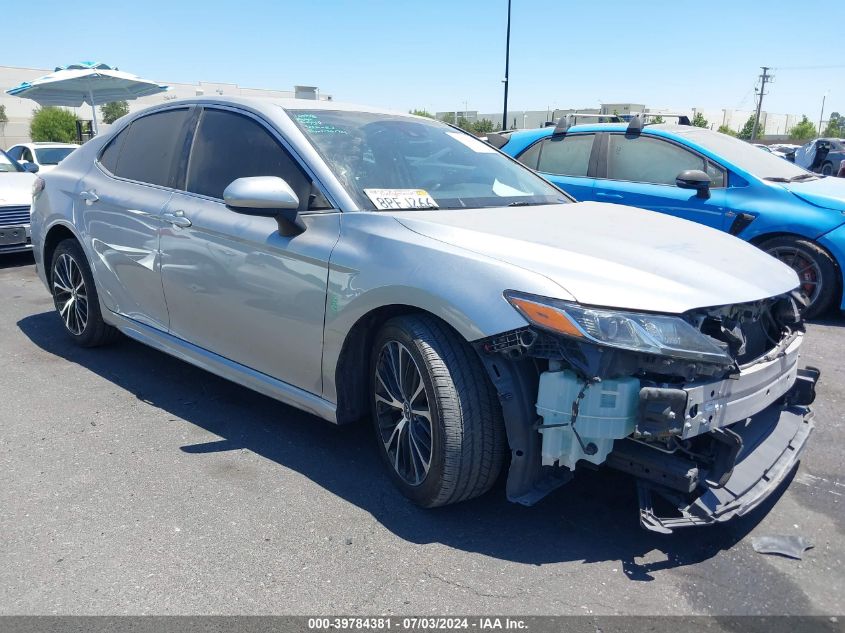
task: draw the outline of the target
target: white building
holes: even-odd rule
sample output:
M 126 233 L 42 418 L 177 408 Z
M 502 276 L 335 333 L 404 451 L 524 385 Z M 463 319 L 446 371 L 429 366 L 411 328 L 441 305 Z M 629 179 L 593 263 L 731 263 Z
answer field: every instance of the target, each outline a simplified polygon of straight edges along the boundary
M 163 85 L 168 85 L 170 89 L 166 92 L 128 102 L 130 113 L 152 105 L 176 99 L 198 96 L 212 96 L 216 94 L 231 96 L 245 96 L 262 99 L 297 98 L 331 100 L 331 95 L 322 94 L 318 88 L 313 86 L 295 86 L 293 90 L 281 90 L 246 88 L 233 84 L 206 82 L 191 84 L 160 81 Z M 29 99 L 9 96 L 4 91 L 27 81 L 31 81 L 50 73 L 54 69 L 36 69 L 0 66 L 0 105 L 4 105 L 8 120 L 5 124 L 0 121 L 0 148 L 7 148 L 17 143 L 30 141 L 29 126 L 33 110 L 38 107 L 37 103 Z M 84 105 L 78 108 L 68 108 L 84 121 L 90 121 L 92 115 L 90 106 Z M 101 113 L 98 106 L 97 110 L 98 122 L 102 125 Z

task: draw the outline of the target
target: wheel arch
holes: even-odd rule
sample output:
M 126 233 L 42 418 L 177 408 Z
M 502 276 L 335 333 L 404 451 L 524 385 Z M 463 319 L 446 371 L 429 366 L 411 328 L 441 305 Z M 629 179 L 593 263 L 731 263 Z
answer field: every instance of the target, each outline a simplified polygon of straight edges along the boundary
M 779 231 L 777 232 L 770 232 L 755 236 L 748 241 L 758 248 L 765 242 L 771 239 L 778 238 L 785 238 L 798 239 L 810 242 L 829 255 L 837 272 L 836 278 L 838 285 L 836 291 L 836 297 L 835 302 L 842 302 L 845 298 L 842 291 L 845 290 L 845 281 L 843 281 L 843 262 L 839 261 L 834 253 L 828 248 L 817 240 L 802 234 L 785 231 Z
M 41 255 L 44 271 L 44 276 L 45 280 L 49 285 L 50 279 L 50 271 L 53 255 L 59 243 L 66 239 L 72 239 L 78 242 L 84 251 L 84 246 L 81 239 L 69 225 L 60 222 L 53 225 L 49 228 L 45 235 L 41 251 Z
M 425 315 L 435 318 L 460 336 L 459 332 L 442 318 L 423 308 L 413 305 L 396 303 L 377 307 L 362 315 L 349 330 L 343 342 L 334 373 L 335 390 L 337 395 L 337 424 L 353 423 L 369 414 L 369 365 L 373 342 L 378 332 L 385 323 L 395 317 L 414 314 Z

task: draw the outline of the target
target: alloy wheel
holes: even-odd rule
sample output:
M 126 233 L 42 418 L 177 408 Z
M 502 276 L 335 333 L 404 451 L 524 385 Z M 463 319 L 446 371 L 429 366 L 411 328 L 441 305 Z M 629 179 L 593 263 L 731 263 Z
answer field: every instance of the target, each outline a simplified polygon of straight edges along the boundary
M 375 370 L 375 387 L 374 392 L 378 431 L 389 460 L 396 473 L 409 485 L 418 486 L 424 481 L 430 469 L 432 457 L 432 419 L 431 404 L 420 369 L 408 349 L 400 341 L 390 340 L 380 350 Z
M 82 272 L 76 261 L 66 253 L 62 253 L 57 259 L 52 272 L 53 291 L 56 307 L 68 330 L 72 335 L 79 336 L 84 332 L 89 318 L 88 301 L 88 293 Z
M 795 270 L 799 277 L 801 289 L 809 298 L 811 304 L 815 302 L 822 290 L 822 271 L 812 255 L 799 248 L 792 246 L 778 246 L 767 252 Z

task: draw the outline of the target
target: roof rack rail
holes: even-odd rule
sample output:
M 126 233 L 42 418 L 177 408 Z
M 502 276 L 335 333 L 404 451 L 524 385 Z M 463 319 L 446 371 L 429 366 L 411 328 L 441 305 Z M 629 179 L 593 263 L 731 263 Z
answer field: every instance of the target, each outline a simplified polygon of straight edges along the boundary
M 623 122 L 623 119 L 619 115 L 613 114 L 587 113 L 579 113 L 570 113 L 560 117 L 553 133 L 553 136 L 566 134 L 567 131 L 571 126 L 576 124 L 578 117 L 587 118 L 609 119 L 612 122 Z
M 655 123 L 647 123 L 647 118 L 678 118 L 678 125 L 691 126 L 692 124 L 687 114 L 665 113 L 656 112 L 650 113 L 635 113 L 630 120 L 626 133 L 635 135 L 640 133 L 642 129 L 645 125 L 653 124 Z

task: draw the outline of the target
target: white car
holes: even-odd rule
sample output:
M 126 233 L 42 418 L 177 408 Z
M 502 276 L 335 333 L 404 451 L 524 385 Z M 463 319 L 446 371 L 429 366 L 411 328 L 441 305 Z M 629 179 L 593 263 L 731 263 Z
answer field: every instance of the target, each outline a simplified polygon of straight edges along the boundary
M 30 234 L 30 211 L 33 187 L 36 177 L 24 169 L 0 150 L 0 255 L 8 253 L 19 252 L 32 249 Z
M 36 143 L 17 144 L 7 150 L 7 154 L 20 163 L 31 163 L 38 166 L 38 171 L 42 173 L 50 171 L 77 148 L 79 144 L 41 142 L 34 142 Z

